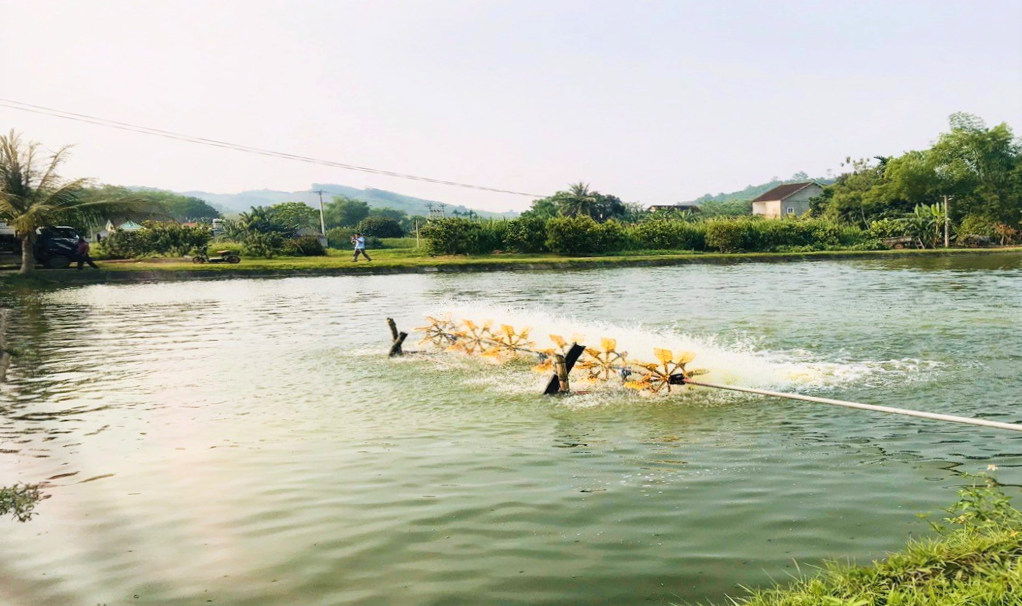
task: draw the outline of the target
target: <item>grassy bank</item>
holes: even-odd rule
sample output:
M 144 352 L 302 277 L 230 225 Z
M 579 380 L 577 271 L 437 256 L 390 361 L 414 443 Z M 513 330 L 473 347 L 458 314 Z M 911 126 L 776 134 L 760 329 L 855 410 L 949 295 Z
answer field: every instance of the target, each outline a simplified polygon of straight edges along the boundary
M 755 592 L 749 597 L 728 601 L 731 606 L 1014 606 L 1022 603 L 1022 513 L 1012 507 L 998 485 L 986 476 L 975 476 L 972 485 L 961 490 L 959 502 L 949 509 L 942 525 L 934 525 L 938 535 L 930 540 L 913 541 L 902 550 L 870 565 L 860 567 L 834 563 L 828 564 L 818 576 L 799 580 L 788 586 Z
M 611 267 L 667 266 L 694 263 L 779 262 L 820 259 L 882 258 L 886 257 L 968 255 L 1011 252 L 1022 253 L 1022 246 L 1013 248 L 861 251 L 829 251 L 794 253 L 737 253 L 733 254 L 662 250 L 586 256 L 572 256 L 549 254 L 500 254 L 465 256 L 430 256 L 417 249 L 386 249 L 370 251 L 373 261 L 352 263 L 349 252 L 331 251 L 327 257 L 279 257 L 271 259 L 245 258 L 238 265 L 220 264 L 196 265 L 185 259 L 167 259 L 100 261 L 100 270 L 39 270 L 33 279 L 58 283 L 86 283 L 97 282 L 178 280 L 231 277 L 263 277 L 297 275 L 365 275 L 376 274 L 477 271 L 576 269 Z M 19 279 L 12 258 L 0 270 L 0 279 Z

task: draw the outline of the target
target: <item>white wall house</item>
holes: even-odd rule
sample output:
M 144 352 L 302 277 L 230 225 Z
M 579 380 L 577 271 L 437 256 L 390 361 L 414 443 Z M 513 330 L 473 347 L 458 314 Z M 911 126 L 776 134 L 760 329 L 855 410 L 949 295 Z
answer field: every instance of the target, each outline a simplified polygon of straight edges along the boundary
M 809 199 L 820 195 L 823 190 L 822 186 L 814 182 L 804 182 L 800 183 L 784 184 L 774 188 L 758 197 L 752 201 L 754 215 L 769 218 L 779 218 L 791 216 L 800 216 L 809 211 Z
M 107 237 L 114 231 L 136 231 L 142 229 L 142 226 L 130 220 L 126 221 L 113 222 L 108 220 L 104 228 L 96 233 L 90 234 L 89 240 L 93 242 L 100 242 Z

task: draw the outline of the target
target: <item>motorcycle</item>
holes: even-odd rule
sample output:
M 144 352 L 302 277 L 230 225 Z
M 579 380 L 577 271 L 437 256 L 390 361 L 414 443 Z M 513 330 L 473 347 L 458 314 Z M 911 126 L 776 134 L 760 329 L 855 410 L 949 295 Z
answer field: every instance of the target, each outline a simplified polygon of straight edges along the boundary
M 192 257 L 192 262 L 197 264 L 210 263 L 225 263 L 236 264 L 240 262 L 240 256 L 228 250 L 221 250 L 217 251 L 217 256 L 209 256 L 208 251 L 204 249 Z

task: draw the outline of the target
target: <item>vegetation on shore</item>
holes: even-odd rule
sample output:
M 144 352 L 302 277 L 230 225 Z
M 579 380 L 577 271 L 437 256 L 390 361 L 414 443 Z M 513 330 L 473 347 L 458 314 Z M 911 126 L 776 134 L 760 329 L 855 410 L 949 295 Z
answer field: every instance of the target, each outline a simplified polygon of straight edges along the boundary
M 423 251 L 410 248 L 371 250 L 373 261 L 352 263 L 350 252 L 331 250 L 327 256 L 307 257 L 243 258 L 240 264 L 194 264 L 187 258 L 104 261 L 99 261 L 100 271 L 42 270 L 35 274 L 41 283 L 76 283 L 112 280 L 159 279 L 184 279 L 208 276 L 267 276 L 299 273 L 307 275 L 366 275 L 376 273 L 409 273 L 427 271 L 488 271 L 504 269 L 580 269 L 598 267 L 662 266 L 696 263 L 773 262 L 810 259 L 879 258 L 898 256 L 935 256 L 1005 252 L 1022 254 L 1022 247 L 979 250 L 967 249 L 853 251 L 822 251 L 802 253 L 746 253 L 730 254 L 664 250 L 581 256 L 569 256 L 550 254 L 510 254 L 475 256 L 429 256 Z M 15 271 L 0 271 L 0 280 L 21 280 Z
M 831 562 L 815 577 L 799 579 L 789 586 L 751 592 L 749 597 L 729 600 L 732 606 L 950 606 L 954 605 L 1007 606 L 1022 603 L 1022 512 L 1011 507 L 1009 499 L 993 479 L 985 475 L 967 477 L 973 482 L 959 491 L 959 500 L 947 510 L 942 524 L 931 524 L 938 534 L 935 538 L 911 541 L 904 549 L 868 566 L 856 566 Z

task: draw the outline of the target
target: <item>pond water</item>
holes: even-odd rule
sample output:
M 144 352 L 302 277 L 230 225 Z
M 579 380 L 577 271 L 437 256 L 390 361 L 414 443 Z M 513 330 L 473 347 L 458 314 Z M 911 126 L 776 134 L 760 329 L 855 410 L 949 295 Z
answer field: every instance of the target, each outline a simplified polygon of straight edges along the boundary
M 614 338 L 636 358 L 652 359 L 652 347 L 694 350 L 709 380 L 1022 423 L 1022 256 L 983 256 L 544 272 L 307 278 L 97 286 L 4 296 L 13 309 L 10 340 L 24 350 L 0 399 L 0 485 L 45 481 L 48 496 L 30 523 L 0 520 L 0 602 L 13 605 L 126 604 L 336 605 L 684 603 L 742 594 L 739 585 L 764 586 L 833 557 L 868 561 L 928 531 L 917 515 L 950 505 L 964 477 L 995 463 L 1002 483 L 1022 484 L 1022 435 L 819 405 L 702 390 L 651 399 L 612 385 L 567 398 L 539 397 L 544 379 L 520 363 L 501 366 L 451 353 L 387 360 L 387 315 L 404 328 L 422 325 L 425 313 L 527 325 L 541 344 L 549 333 Z

